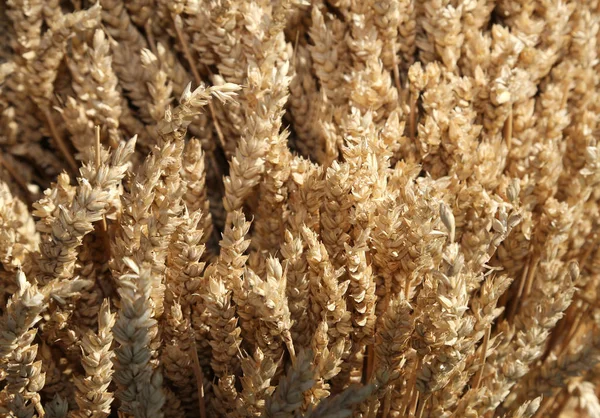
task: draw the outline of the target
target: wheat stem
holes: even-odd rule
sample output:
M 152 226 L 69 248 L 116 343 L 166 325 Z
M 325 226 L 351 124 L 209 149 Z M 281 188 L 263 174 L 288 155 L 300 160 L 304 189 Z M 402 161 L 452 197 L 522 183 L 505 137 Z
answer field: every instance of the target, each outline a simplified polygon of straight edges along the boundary
M 48 124 L 51 134 L 55 141 L 59 149 L 65 158 L 72 173 L 77 173 L 78 165 L 59 133 L 54 122 L 53 118 L 48 110 L 43 110 L 44 115 Z

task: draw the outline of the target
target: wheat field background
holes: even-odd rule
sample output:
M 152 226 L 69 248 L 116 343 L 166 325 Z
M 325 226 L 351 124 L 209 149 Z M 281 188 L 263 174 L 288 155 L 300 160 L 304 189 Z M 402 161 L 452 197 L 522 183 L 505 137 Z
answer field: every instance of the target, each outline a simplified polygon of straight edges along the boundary
M 0 0 L 0 417 L 78 417 L 461 418 L 600 417 L 600 115 L 599 4 L 598 0 L 9 0 Z

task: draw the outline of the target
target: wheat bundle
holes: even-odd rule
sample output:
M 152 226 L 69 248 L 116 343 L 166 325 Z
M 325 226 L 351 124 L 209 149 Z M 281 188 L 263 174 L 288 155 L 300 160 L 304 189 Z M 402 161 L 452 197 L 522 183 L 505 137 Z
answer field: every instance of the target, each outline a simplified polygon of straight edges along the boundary
M 591 0 L 1 0 L 0 9 L 0 417 L 156 417 L 383 418 L 600 417 L 600 48 L 600 2 Z

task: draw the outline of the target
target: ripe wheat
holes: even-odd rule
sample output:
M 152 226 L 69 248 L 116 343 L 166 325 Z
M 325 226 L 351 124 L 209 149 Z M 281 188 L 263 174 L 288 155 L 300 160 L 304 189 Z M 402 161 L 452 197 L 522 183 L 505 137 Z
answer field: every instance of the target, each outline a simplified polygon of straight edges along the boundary
M 0 417 L 221 417 L 320 418 L 600 417 L 600 77 L 600 3 L 596 0 L 130 0 L 2 0 L 0 10 Z

